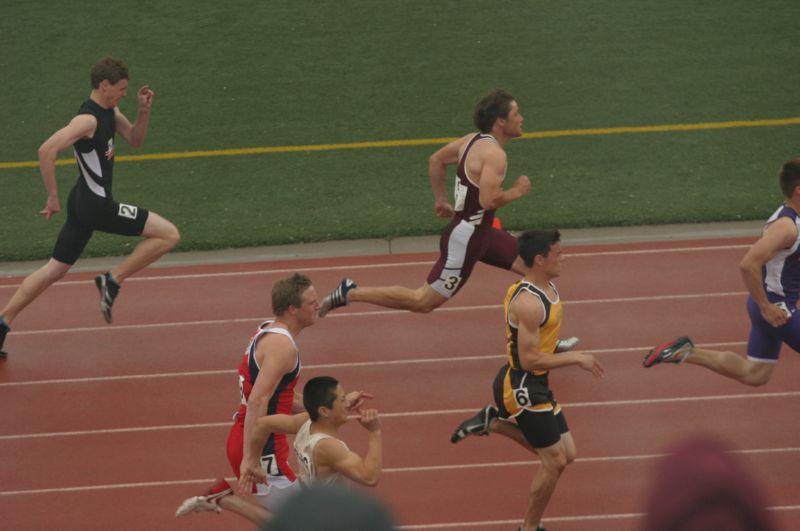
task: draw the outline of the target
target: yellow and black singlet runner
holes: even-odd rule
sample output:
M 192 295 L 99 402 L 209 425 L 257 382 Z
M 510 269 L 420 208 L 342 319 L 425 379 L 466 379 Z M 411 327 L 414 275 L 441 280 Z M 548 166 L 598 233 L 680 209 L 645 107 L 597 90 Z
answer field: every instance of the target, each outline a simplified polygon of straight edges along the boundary
M 560 298 L 554 284 L 549 284 L 555 295 L 554 301 L 550 299 L 545 292 L 528 281 L 522 279 L 510 287 L 504 300 L 504 309 L 506 325 L 506 351 L 507 363 L 500 370 L 494 383 L 494 394 L 502 416 L 506 418 L 516 416 L 524 410 L 536 412 L 552 411 L 555 415 L 561 410 L 554 398 L 548 382 L 548 371 L 525 371 L 521 369 L 518 347 L 518 323 L 513 323 L 509 315 L 509 307 L 521 293 L 527 292 L 539 299 L 544 309 L 544 315 L 539 327 L 539 351 L 546 355 L 555 355 L 555 348 L 558 340 L 563 314 Z

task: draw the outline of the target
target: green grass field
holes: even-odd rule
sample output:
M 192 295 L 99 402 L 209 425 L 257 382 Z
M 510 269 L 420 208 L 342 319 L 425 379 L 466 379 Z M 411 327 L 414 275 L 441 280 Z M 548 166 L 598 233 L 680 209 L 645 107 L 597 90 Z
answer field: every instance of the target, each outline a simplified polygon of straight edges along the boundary
M 800 12 L 797 0 L 662 1 L 636 0 L 482 2 L 412 0 L 253 2 L 172 1 L 66 3 L 36 0 L 7 5 L 0 21 L 0 119 L 6 130 L 0 141 L 0 261 L 47 258 L 65 216 L 47 222 L 37 216 L 46 199 L 38 172 L 33 164 L 39 144 L 68 122 L 89 92 L 88 67 L 107 52 L 125 59 L 131 69 L 131 94 L 121 107 L 130 118 L 135 115 L 135 88 L 147 83 L 157 92 L 146 146 L 136 151 L 120 141 L 115 179 L 115 198 L 152 209 L 177 223 L 182 233 L 181 250 L 437 233 L 444 222 L 434 217 L 427 177 L 427 158 L 439 144 L 175 158 L 175 152 L 453 138 L 471 130 L 471 112 L 477 98 L 494 87 L 508 88 L 519 101 L 528 133 L 567 131 L 564 136 L 515 140 L 509 146 L 509 181 L 524 173 L 532 177 L 533 193 L 500 211 L 505 227 L 516 229 L 537 226 L 575 227 L 755 219 L 765 218 L 780 200 L 774 176 L 781 163 L 798 155 L 799 124 L 614 134 L 615 128 L 797 118 L 800 50 L 793 26 Z M 83 256 L 127 253 L 137 240 L 97 234 Z M 73 164 L 58 166 L 62 204 L 78 173 Z M 123 155 L 165 155 L 159 160 L 124 161 Z M 584 129 L 611 129 L 607 133 L 577 134 Z

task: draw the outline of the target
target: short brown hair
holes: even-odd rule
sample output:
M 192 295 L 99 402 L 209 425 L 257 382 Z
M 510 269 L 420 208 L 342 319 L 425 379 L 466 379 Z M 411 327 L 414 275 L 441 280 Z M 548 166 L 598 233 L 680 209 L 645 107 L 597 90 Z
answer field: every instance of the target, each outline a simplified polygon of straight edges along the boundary
M 794 159 L 785 163 L 782 167 L 779 173 L 779 182 L 782 193 L 788 198 L 792 196 L 795 188 L 800 184 L 800 159 Z
M 490 133 L 495 123 L 498 118 L 507 118 L 511 108 L 511 103 L 515 98 L 508 92 L 502 89 L 497 89 L 483 97 L 477 104 L 473 114 L 473 124 L 483 133 Z
M 97 90 L 103 80 L 108 80 L 110 84 L 114 85 L 122 79 L 129 79 L 129 75 L 128 68 L 122 60 L 109 56 L 105 56 L 92 66 L 90 74 L 92 88 Z
M 275 316 L 280 316 L 285 314 L 288 310 L 290 306 L 299 307 L 302 305 L 302 295 L 312 284 L 310 278 L 304 274 L 296 273 L 288 277 L 282 279 L 275 283 L 272 289 L 272 308 Z

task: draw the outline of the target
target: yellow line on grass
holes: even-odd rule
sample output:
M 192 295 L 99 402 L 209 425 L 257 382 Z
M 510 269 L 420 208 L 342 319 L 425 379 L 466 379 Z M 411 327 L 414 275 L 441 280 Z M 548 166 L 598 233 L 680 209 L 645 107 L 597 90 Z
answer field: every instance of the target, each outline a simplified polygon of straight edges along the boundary
M 373 141 L 331 144 L 256 147 L 143 154 L 139 155 L 121 155 L 115 159 L 120 162 L 125 161 L 165 160 L 210 157 L 233 156 L 301 152 L 328 151 L 353 149 L 387 148 L 442 144 L 455 140 L 455 137 L 443 138 Z M 800 125 L 800 116 L 791 118 L 729 121 L 685 124 L 673 124 L 584 129 L 559 130 L 524 133 L 521 138 L 529 139 L 626 134 L 690 131 L 750 127 L 766 127 Z M 38 168 L 38 161 L 23 161 L 21 162 L 0 162 L 0 169 L 27 168 Z M 72 164 L 74 159 L 57 159 L 56 165 Z
M 644 126 L 633 126 L 609 128 L 584 129 L 555 131 L 549 131 L 524 133 L 521 138 L 549 138 L 571 136 L 586 136 L 620 134 L 666 132 L 673 132 L 750 127 L 762 127 L 796 125 L 800 125 L 800 117 L 792 117 L 794 118 L 747 120 L 685 124 L 671 124 Z

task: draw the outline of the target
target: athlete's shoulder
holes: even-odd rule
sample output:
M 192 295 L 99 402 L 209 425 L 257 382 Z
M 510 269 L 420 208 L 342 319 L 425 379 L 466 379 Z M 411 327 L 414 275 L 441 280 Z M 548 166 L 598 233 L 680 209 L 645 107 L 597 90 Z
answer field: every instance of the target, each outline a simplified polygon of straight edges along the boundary
M 295 448 L 299 452 L 305 451 L 305 448 L 309 442 L 311 421 L 308 420 L 300 426 L 295 435 L 293 444 Z
M 88 99 L 83 102 L 78 111 L 77 115 L 90 115 L 96 117 L 111 116 L 115 116 L 115 109 L 107 109 L 101 106 L 96 102 L 91 99 Z
M 520 292 L 525 292 L 525 293 L 539 297 L 543 294 L 542 290 L 530 281 L 521 278 L 517 285 L 517 290 Z
M 523 281 L 523 279 L 519 279 L 513 283 L 507 288 L 506 293 L 506 299 L 510 299 L 511 298 L 517 293 L 520 288 L 521 284 Z
M 79 106 L 78 114 L 83 114 L 94 113 L 99 107 L 94 101 L 88 98 Z
M 504 171 L 507 165 L 507 155 L 504 149 L 495 141 L 493 137 L 488 136 L 488 138 L 474 143 L 470 150 L 470 156 L 479 161 L 485 166 L 496 168 L 498 173 Z
M 326 434 L 318 436 L 318 439 L 315 450 L 315 456 L 319 456 L 319 452 L 330 457 L 338 456 L 343 452 L 349 452 L 347 445 L 340 439 L 331 435 Z
M 773 220 L 781 218 L 789 218 L 794 221 L 798 219 L 798 214 L 796 210 L 795 210 L 789 206 L 784 204 L 776 210 L 774 214 L 770 218 L 770 220 Z
M 255 344 L 253 348 L 255 358 L 259 365 L 269 362 L 288 368 L 295 365 L 298 352 L 297 347 L 291 335 L 282 333 L 274 329 L 264 329 L 254 338 Z
M 796 224 L 800 218 L 797 211 L 787 204 L 781 204 L 767 220 L 764 227 L 765 231 L 775 225 L 779 222 L 787 225 L 791 224 L 792 225 Z
M 521 282 L 515 291 L 513 296 L 512 305 L 528 310 L 533 307 L 540 308 L 542 303 L 546 298 L 544 293 L 529 282 Z
M 800 236 L 800 230 L 798 230 L 798 218 L 796 212 L 792 215 L 776 215 L 765 227 L 761 237 L 756 245 L 765 246 L 777 250 L 792 247 Z
M 478 133 L 471 137 L 474 138 L 473 149 L 482 153 L 489 154 L 493 156 L 501 156 L 505 157 L 505 150 L 491 134 Z

